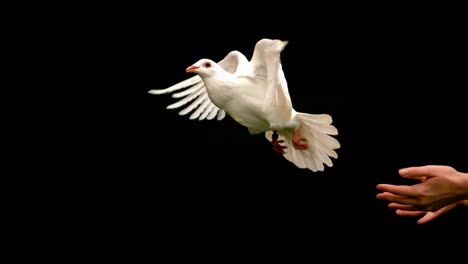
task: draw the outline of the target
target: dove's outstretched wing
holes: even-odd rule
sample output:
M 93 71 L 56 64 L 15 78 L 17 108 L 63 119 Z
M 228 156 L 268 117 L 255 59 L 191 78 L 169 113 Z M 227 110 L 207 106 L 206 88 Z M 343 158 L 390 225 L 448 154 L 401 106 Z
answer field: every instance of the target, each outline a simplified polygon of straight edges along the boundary
M 219 108 L 209 99 L 204 82 L 198 75 L 197 75 L 164 89 L 155 89 L 148 91 L 151 94 L 155 94 L 155 95 L 171 93 L 176 91 L 180 91 L 172 94 L 172 98 L 182 98 L 174 103 L 167 106 L 167 109 L 174 109 L 187 106 L 179 112 L 179 115 L 186 115 L 193 111 L 189 118 L 203 120 L 205 119 L 210 120 L 217 116 L 217 120 L 222 120 L 226 115 L 225 111 Z
M 179 112 L 179 115 L 186 115 L 191 112 L 190 119 L 206 120 L 210 120 L 217 116 L 217 120 L 221 120 L 226 116 L 226 112 L 214 104 L 210 99 L 207 92 L 205 84 L 200 76 L 197 75 L 190 78 L 164 89 L 154 89 L 147 92 L 157 95 L 171 93 L 173 98 L 180 98 L 180 100 L 167 106 L 167 109 L 175 109 L 187 106 Z M 222 67 L 227 72 L 237 75 L 251 75 L 251 70 L 249 62 L 245 56 L 237 51 L 231 51 L 224 59 L 218 62 L 218 65 Z
M 267 83 L 263 105 L 263 111 L 267 114 L 267 118 L 272 124 L 277 123 L 283 123 L 289 121 L 293 110 L 286 80 L 282 67 L 280 56 L 280 54 L 288 42 L 279 40 L 263 39 L 256 43 L 252 57 L 250 62 L 255 76 L 262 79 L 266 79 Z

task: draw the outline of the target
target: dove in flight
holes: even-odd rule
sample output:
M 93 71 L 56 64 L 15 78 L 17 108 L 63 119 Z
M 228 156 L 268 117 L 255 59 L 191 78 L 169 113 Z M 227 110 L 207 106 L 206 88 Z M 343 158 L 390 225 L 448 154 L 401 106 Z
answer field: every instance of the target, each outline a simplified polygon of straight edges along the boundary
M 241 125 L 245 126 L 252 135 L 263 133 L 271 143 L 274 151 L 281 154 L 288 160 L 300 168 L 307 168 L 314 172 L 324 171 L 324 163 L 329 167 L 333 166 L 332 158 L 337 159 L 338 155 L 335 150 L 340 148 L 340 142 L 332 136 L 339 135 L 336 127 L 332 125 L 332 117 L 327 114 L 313 114 L 298 112 L 293 108 L 281 62 L 280 55 L 288 42 L 276 39 L 269 39 L 265 38 L 257 41 L 250 62 L 243 54 L 236 50 L 229 52 L 224 59 L 218 62 L 205 58 L 199 60 L 192 65 L 186 68 L 186 72 L 196 75 L 164 89 L 154 89 L 147 92 L 157 95 L 172 93 L 172 97 L 178 99 L 175 103 L 168 105 L 166 109 L 174 109 L 187 106 L 180 111 L 178 115 L 186 115 L 191 113 L 189 119 L 208 120 L 216 119 L 221 120 L 227 115 Z

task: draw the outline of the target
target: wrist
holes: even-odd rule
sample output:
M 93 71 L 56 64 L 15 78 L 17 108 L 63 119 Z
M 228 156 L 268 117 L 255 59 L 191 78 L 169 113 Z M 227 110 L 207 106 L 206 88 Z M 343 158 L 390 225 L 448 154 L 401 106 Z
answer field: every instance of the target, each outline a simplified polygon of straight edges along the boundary
M 468 199 L 468 173 L 459 173 L 459 176 L 457 177 L 459 189 L 460 196 L 462 200 L 464 200 Z

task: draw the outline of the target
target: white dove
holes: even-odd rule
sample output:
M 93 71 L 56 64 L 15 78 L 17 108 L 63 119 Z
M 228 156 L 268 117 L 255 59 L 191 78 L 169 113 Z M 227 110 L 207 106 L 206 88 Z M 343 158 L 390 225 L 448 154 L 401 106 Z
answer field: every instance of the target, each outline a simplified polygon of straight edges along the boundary
M 217 63 L 209 59 L 201 59 L 186 69 L 187 73 L 195 73 L 196 75 L 165 89 L 154 89 L 147 92 L 151 94 L 165 94 L 185 89 L 171 95 L 175 98 L 183 98 L 168 106 L 167 109 L 175 109 L 190 104 L 178 113 L 183 116 L 194 110 L 189 119 L 209 120 L 213 119 L 222 120 L 227 114 L 240 124 L 247 127 L 251 135 L 263 133 L 272 144 L 273 150 L 281 154 L 288 160 L 300 168 L 307 168 L 315 172 L 324 170 L 324 164 L 332 168 L 333 163 L 330 157 L 337 159 L 336 149 L 341 148 L 338 140 L 331 136 L 339 134 L 337 130 L 332 124 L 332 117 L 327 114 L 312 114 L 297 112 L 293 108 L 280 58 L 280 53 L 289 42 L 264 38 L 257 42 L 250 62 L 240 51 L 232 51 L 222 60 Z

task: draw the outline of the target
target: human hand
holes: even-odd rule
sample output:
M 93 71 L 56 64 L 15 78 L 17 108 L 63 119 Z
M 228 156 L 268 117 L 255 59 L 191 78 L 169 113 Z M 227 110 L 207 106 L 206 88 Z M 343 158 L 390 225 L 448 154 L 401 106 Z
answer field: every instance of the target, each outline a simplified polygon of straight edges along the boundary
M 434 214 L 428 214 L 427 218 L 422 218 L 431 220 L 443 213 L 452 209 L 451 205 L 468 198 L 468 174 L 456 171 L 453 167 L 446 166 L 429 165 L 425 166 L 404 168 L 399 170 L 399 174 L 403 177 L 422 181 L 411 186 L 405 185 L 378 184 L 376 188 L 384 192 L 377 194 L 376 198 L 391 202 L 387 207 L 397 210 L 397 214 L 404 215 L 420 215 L 430 211 Z
M 418 224 L 424 224 L 431 221 L 453 209 L 459 206 L 468 206 L 468 200 L 461 200 L 461 201 L 451 204 L 448 205 L 434 212 L 424 211 L 410 211 L 402 209 L 398 209 L 399 205 L 392 203 L 394 204 L 389 204 L 388 208 L 392 209 L 396 209 L 395 212 L 398 215 L 402 216 L 417 217 L 422 215 L 423 216 L 419 219 L 417 221 Z

